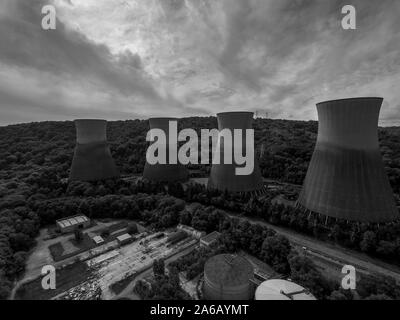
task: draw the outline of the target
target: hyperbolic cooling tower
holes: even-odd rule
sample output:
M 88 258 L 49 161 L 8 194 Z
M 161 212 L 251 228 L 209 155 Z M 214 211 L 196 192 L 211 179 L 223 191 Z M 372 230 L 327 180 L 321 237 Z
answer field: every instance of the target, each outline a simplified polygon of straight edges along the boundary
M 103 120 L 90 120 L 75 120 L 76 132 L 76 145 L 69 178 L 71 180 L 90 181 L 94 181 L 117 177 L 119 176 L 118 171 L 112 158 L 106 136 L 107 121 Z
M 379 148 L 377 130 L 379 114 L 383 98 L 354 98 L 324 102 L 317 104 L 319 124 L 317 143 L 313 154 L 299 199 L 299 204 L 311 211 L 332 217 L 348 220 L 370 222 L 381 222 L 390 221 L 399 217 L 391 188 L 384 169 Z
M 219 135 L 218 139 L 218 143 L 220 154 L 220 164 L 213 164 L 211 170 L 210 177 L 208 183 L 209 187 L 223 191 L 236 192 L 250 192 L 259 190 L 263 188 L 263 181 L 256 157 L 254 156 L 254 171 L 249 175 L 236 175 L 235 168 L 242 167 L 235 163 L 235 162 L 232 150 L 232 164 L 224 164 L 224 140 Z M 242 150 L 245 150 L 246 143 L 245 142 L 245 129 L 252 129 L 253 113 L 251 112 L 227 112 L 217 114 L 219 131 L 226 129 L 231 130 L 233 137 L 233 129 L 240 129 L 244 130 L 242 136 Z
M 166 148 L 167 160 L 167 164 L 158 164 L 152 165 L 146 161 L 146 162 L 143 174 L 143 178 L 151 181 L 160 182 L 184 182 L 188 180 L 189 176 L 187 169 L 183 165 L 178 162 L 177 164 L 170 164 L 169 161 L 169 122 L 178 120 L 174 118 L 152 118 L 148 120 L 150 124 L 150 129 L 161 129 L 165 132 L 167 145 Z

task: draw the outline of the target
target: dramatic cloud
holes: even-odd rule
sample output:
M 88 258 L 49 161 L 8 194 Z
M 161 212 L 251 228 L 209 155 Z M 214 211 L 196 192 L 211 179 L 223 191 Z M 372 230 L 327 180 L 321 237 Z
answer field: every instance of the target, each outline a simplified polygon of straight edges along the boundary
M 4 0 L 0 5 L 0 124 L 53 119 L 68 119 L 82 117 L 103 117 L 109 119 L 120 119 L 167 115 L 172 116 L 209 115 L 224 110 L 251 110 L 277 118 L 316 119 L 315 103 L 322 100 L 358 96 L 383 96 L 385 101 L 381 114 L 381 125 L 400 124 L 400 95 L 397 88 L 400 81 L 400 2 L 396 0 L 354 0 L 350 1 L 284 0 L 84 0 Z M 47 3 L 56 5 L 58 22 L 56 31 L 41 30 L 41 7 Z M 357 8 L 357 30 L 342 30 L 341 25 L 341 8 L 348 3 Z

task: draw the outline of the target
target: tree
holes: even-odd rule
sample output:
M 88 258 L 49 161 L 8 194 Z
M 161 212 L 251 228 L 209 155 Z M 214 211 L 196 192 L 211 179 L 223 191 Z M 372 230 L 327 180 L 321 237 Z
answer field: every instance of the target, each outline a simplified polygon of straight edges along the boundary
M 131 234 L 132 235 L 138 233 L 138 228 L 136 223 L 130 223 L 127 228 L 127 233 Z
M 371 252 L 375 251 L 376 247 L 376 236 L 374 232 L 372 231 L 366 231 L 363 235 L 362 241 L 360 243 L 360 249 L 364 252 Z
M 164 276 L 165 274 L 165 264 L 164 259 L 155 259 L 153 263 L 153 272 L 156 277 L 159 276 Z
M 79 243 L 80 242 L 83 240 L 83 234 L 81 230 L 79 229 L 75 229 L 74 231 L 75 241 Z
M 291 250 L 291 246 L 288 239 L 281 235 L 274 235 L 266 237 L 262 245 L 261 252 L 261 256 L 266 263 L 271 265 L 274 269 L 276 271 L 280 273 L 286 273 L 289 271 L 289 267 L 287 258 Z
M 311 291 L 317 298 L 321 299 L 325 299 L 328 294 L 332 291 L 332 284 L 327 281 L 318 270 L 314 263 L 307 257 L 292 253 L 289 259 L 290 269 L 290 278 L 295 282 L 300 284 Z

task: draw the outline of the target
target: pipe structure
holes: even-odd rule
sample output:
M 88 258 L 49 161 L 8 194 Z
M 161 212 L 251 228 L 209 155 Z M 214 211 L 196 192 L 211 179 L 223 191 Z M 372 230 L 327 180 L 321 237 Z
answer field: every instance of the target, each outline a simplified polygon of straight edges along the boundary
M 118 177 L 119 174 L 111 154 L 106 135 L 107 121 L 103 120 L 85 119 L 74 120 L 76 131 L 76 145 L 69 178 L 72 182 L 73 180 L 84 181 L 95 181 Z
M 234 150 L 232 150 L 232 164 L 224 164 L 224 158 L 225 142 L 221 135 L 219 135 L 218 140 L 217 147 L 220 153 L 220 164 L 213 164 L 211 170 L 208 182 L 208 188 L 237 193 L 243 193 L 252 192 L 263 189 L 263 181 L 258 163 L 254 153 L 254 171 L 249 175 L 236 175 L 236 169 L 244 166 L 242 165 L 238 165 L 235 161 L 234 154 Z M 217 114 L 218 124 L 218 129 L 220 132 L 225 129 L 231 130 L 232 136 L 234 129 L 242 129 L 242 138 L 242 150 L 238 151 L 243 154 L 246 146 L 245 131 L 247 129 L 252 129 L 253 116 L 253 112 L 226 112 Z
M 170 137 L 169 128 L 169 121 L 179 121 L 175 118 L 149 118 L 150 129 L 159 129 L 163 130 L 166 136 L 166 144 L 167 164 L 157 164 L 151 165 L 146 158 L 146 162 L 143 174 L 143 178 L 150 181 L 167 183 L 168 182 L 186 182 L 189 178 L 189 174 L 185 166 L 179 163 L 173 164 L 169 163 L 169 135 Z M 177 150 L 177 140 L 175 146 Z
M 299 198 L 298 203 L 309 210 L 326 216 L 343 219 L 350 221 L 369 222 L 387 222 L 398 218 L 399 214 L 395 204 L 392 190 L 385 172 L 379 148 L 377 129 L 380 110 L 383 100 L 382 98 L 352 98 L 322 102 L 317 104 L 319 123 L 317 142 Z

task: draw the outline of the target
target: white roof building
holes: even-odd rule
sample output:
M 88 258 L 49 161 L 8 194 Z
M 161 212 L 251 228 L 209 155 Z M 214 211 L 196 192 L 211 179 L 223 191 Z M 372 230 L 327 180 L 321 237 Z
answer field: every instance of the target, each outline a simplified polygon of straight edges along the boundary
M 104 239 L 100 236 L 96 236 L 92 238 L 93 240 L 96 244 L 100 244 L 104 242 Z
M 124 242 L 128 241 L 132 239 L 132 236 L 130 234 L 126 233 L 124 234 L 123 234 L 117 237 L 117 241 L 121 243 Z
M 69 229 L 73 228 L 78 225 L 88 226 L 90 223 L 90 219 L 84 215 L 75 215 L 77 216 L 73 216 L 66 218 L 57 220 L 56 223 L 56 224 L 61 230 L 65 229 Z
M 287 280 L 281 279 L 273 279 L 265 281 L 258 286 L 255 293 L 255 300 L 317 300 L 308 290 L 297 284 L 293 282 Z

